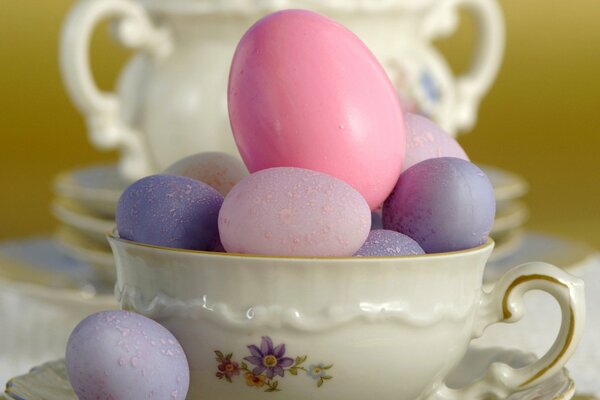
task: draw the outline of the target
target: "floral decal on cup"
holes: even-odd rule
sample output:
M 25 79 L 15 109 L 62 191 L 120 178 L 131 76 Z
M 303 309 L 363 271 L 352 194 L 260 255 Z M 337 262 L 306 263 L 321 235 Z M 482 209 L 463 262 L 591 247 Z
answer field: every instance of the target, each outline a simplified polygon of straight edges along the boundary
M 238 362 L 233 360 L 233 353 L 225 354 L 219 350 L 215 351 L 216 359 L 218 363 L 216 375 L 217 379 L 223 379 L 230 383 L 243 372 L 247 386 L 262 389 L 266 392 L 274 392 L 281 391 L 279 384 L 281 378 L 285 378 L 286 373 L 297 377 L 301 372 L 316 381 L 316 387 L 321 387 L 324 382 L 333 378 L 327 372 L 334 366 L 331 364 L 327 365 L 323 363 L 312 364 L 307 367 L 303 365 L 307 359 L 307 355 L 293 358 L 286 356 L 286 347 L 284 343 L 274 346 L 272 339 L 267 336 L 263 336 L 260 345 L 247 345 L 250 355 L 243 358 L 244 361 Z

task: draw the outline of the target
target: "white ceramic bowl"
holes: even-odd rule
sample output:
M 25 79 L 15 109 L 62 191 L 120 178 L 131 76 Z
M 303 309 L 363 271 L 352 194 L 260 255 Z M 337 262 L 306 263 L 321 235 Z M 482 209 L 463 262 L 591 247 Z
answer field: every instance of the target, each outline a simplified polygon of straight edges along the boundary
M 482 291 L 482 275 L 493 246 L 492 241 L 471 250 L 441 254 L 405 257 L 301 258 L 272 257 L 176 250 L 144 245 L 109 236 L 117 267 L 116 295 L 122 306 L 153 318 L 171 330 L 185 349 L 191 368 L 191 385 L 188 399 L 207 400 L 237 399 L 254 400 L 269 398 L 273 391 L 281 391 L 287 400 L 324 399 L 363 400 L 367 398 L 402 400 L 427 399 L 466 399 L 492 389 L 493 394 L 502 396 L 537 385 L 560 370 L 571 355 L 581 335 L 585 313 L 582 282 L 555 267 L 540 263 L 527 264 L 509 271 L 489 293 Z M 514 369 L 504 364 L 494 364 L 479 382 L 466 387 L 449 389 L 444 383 L 445 378 L 464 356 L 472 338 L 479 336 L 487 326 L 497 322 L 513 322 L 523 316 L 522 297 L 528 290 L 544 290 L 554 296 L 561 305 L 563 316 L 560 334 L 546 356 L 525 368 Z

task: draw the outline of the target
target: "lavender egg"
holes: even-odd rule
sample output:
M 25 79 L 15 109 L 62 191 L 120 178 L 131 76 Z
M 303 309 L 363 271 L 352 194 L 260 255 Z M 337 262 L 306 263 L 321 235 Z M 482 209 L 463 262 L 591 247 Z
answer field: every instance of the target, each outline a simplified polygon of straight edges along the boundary
M 418 243 L 406 235 L 390 230 L 377 229 L 370 232 L 367 239 L 363 245 L 354 256 L 404 256 L 425 254 L 424 250 L 420 247 Z
M 358 192 L 345 182 L 323 173 L 305 169 L 286 167 L 280 167 L 262 170 L 247 177 L 234 187 L 225 199 L 219 217 L 219 227 L 222 243 L 227 252 L 290 256 L 351 256 L 362 246 L 370 230 L 371 220 L 370 209 L 365 199 Z
M 402 167 L 402 172 L 418 163 L 431 158 L 448 157 L 454 157 L 469 161 L 469 159 L 462 147 L 451 136 L 432 121 L 418 114 L 405 113 L 406 135 L 406 149 L 405 158 Z
M 401 175 L 392 193 L 385 202 L 383 208 L 383 228 L 406 234 L 413 239 L 428 253 L 440 253 L 461 250 L 476 247 L 486 242 L 493 223 L 496 204 L 492 186 L 486 175 L 475 165 L 465 160 L 449 157 L 428 159 L 410 168 Z
M 181 400 L 185 399 L 189 384 L 189 367 L 184 351 L 173 335 L 165 328 L 153 320 L 132 312 L 122 311 L 105 311 L 88 316 L 75 327 L 68 340 L 66 352 L 66 366 L 71 385 L 80 400 L 105 399 L 124 399 L 133 400 L 160 399 Z
M 218 214 L 224 198 L 214 189 L 208 185 L 193 179 L 185 177 L 166 175 L 156 175 L 143 178 L 130 185 L 123 193 L 118 202 L 116 213 L 116 222 L 118 231 L 121 238 L 152 245 L 183 249 L 200 250 L 212 250 L 219 244 L 218 221 Z
M 183 176 L 195 179 L 211 186 L 224 196 L 242 179 L 248 175 L 248 170 L 240 159 L 228 154 L 220 152 L 205 152 L 192 155 L 182 159 L 169 166 L 164 172 L 171 175 Z

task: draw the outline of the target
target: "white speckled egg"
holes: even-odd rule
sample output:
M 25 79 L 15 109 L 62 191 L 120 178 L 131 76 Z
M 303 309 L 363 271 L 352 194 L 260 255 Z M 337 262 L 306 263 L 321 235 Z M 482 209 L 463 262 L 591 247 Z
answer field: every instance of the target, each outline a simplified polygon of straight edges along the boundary
M 165 328 L 153 320 L 132 312 L 122 311 L 106 311 L 91 315 L 78 324 L 69 337 L 66 353 L 66 362 L 69 379 L 74 390 L 80 400 L 107 399 L 145 400 L 149 399 L 166 400 L 183 400 L 186 396 L 189 384 L 189 367 L 184 351 L 173 335 Z
M 248 170 L 241 160 L 232 155 L 220 152 L 205 152 L 192 155 L 182 159 L 169 166 L 164 172 L 168 174 L 193 178 L 211 186 L 224 196 L 228 193 L 235 184 L 248 175 Z
M 370 231 L 371 217 L 370 209 L 365 199 L 347 183 L 326 174 L 310 170 L 290 167 L 280 167 L 262 170 L 249 176 L 236 185 L 226 197 L 219 215 L 219 230 L 222 243 L 227 252 L 287 256 L 351 256 L 359 249 L 366 239 Z

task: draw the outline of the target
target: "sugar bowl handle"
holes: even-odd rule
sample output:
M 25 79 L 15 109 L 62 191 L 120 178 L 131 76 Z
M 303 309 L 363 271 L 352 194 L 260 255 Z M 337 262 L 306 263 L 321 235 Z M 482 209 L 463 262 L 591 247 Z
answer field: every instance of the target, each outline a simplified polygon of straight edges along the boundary
M 505 28 L 501 11 L 496 0 L 450 0 L 440 2 L 436 8 L 423 22 L 421 26 L 421 34 L 431 40 L 451 33 L 456 25 L 456 10 L 463 8 L 475 17 L 476 31 L 476 47 L 470 69 L 463 75 L 457 76 L 456 87 L 456 129 L 461 130 L 470 130 L 475 122 L 480 101 L 495 79 L 503 58 L 505 42 Z
M 481 390 L 493 388 L 494 392 L 502 396 L 534 386 L 546 380 L 562 369 L 573 353 L 582 335 L 585 321 L 585 305 L 583 281 L 554 266 L 538 262 L 520 265 L 506 273 L 490 292 L 485 292 L 482 297 L 474 328 L 474 337 L 480 337 L 487 327 L 498 322 L 511 323 L 519 321 L 525 313 L 523 301 L 524 293 L 533 290 L 540 290 L 548 293 L 554 297 L 560 306 L 562 317 L 559 333 L 549 351 L 538 360 L 522 368 L 516 369 L 501 363 L 492 364 L 486 376 L 471 386 L 458 390 L 445 388 L 445 399 L 461 399 L 479 395 Z
M 123 155 L 121 167 L 130 177 L 143 176 L 151 171 L 144 148 L 141 134 L 123 120 L 119 98 L 114 94 L 100 91 L 96 85 L 92 76 L 89 59 L 89 47 L 92 34 L 97 25 L 105 19 L 118 21 L 116 35 L 119 41 L 127 47 L 139 49 L 155 57 L 164 57 L 170 50 L 172 44 L 167 30 L 156 28 L 144 9 L 139 3 L 128 0 L 81 0 L 70 11 L 63 26 L 60 47 L 60 61 L 63 80 L 69 95 L 76 106 L 86 118 L 90 139 L 95 146 L 102 149 L 120 148 Z

